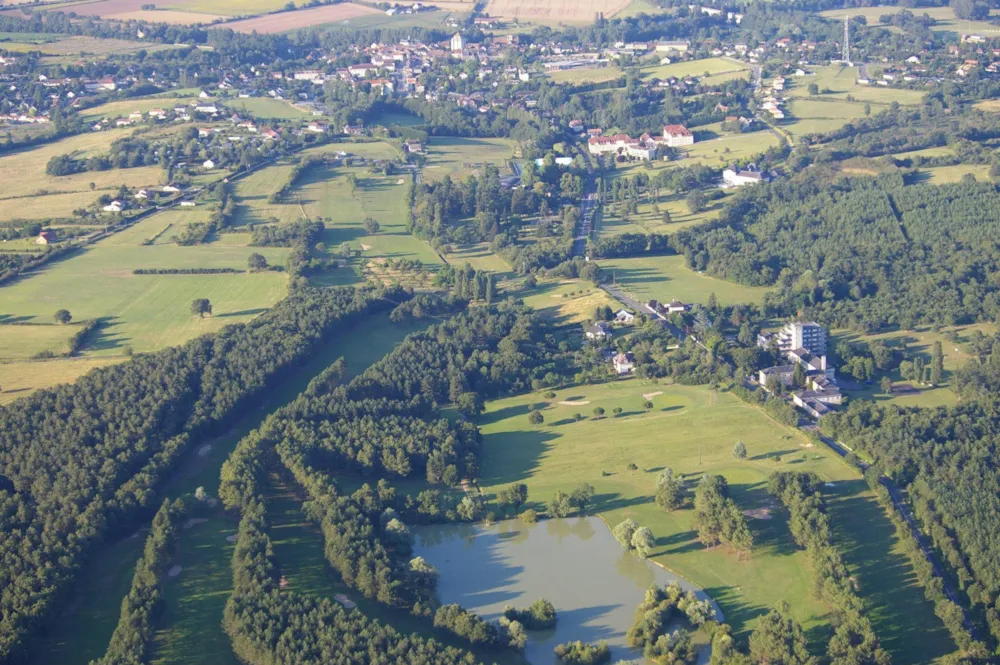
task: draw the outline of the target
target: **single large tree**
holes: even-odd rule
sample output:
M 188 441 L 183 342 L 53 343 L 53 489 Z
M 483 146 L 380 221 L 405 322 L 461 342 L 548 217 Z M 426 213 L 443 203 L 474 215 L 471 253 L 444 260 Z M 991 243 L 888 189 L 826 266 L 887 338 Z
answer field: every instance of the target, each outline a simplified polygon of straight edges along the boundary
M 69 323 L 72 319 L 72 315 L 68 310 L 64 309 L 59 309 L 54 315 L 54 320 L 59 323 L 64 325 Z
M 378 221 L 371 217 L 366 217 L 363 221 L 363 226 L 366 231 L 369 235 L 374 235 L 378 233 L 380 229 L 380 225 Z
M 192 301 L 191 308 L 191 314 L 199 315 L 202 319 L 206 314 L 211 315 L 212 313 L 212 306 L 210 302 L 207 298 L 199 298 Z
M 252 271 L 257 272 L 265 270 L 268 268 L 268 263 L 265 257 L 261 253 L 254 252 L 248 256 L 248 268 Z

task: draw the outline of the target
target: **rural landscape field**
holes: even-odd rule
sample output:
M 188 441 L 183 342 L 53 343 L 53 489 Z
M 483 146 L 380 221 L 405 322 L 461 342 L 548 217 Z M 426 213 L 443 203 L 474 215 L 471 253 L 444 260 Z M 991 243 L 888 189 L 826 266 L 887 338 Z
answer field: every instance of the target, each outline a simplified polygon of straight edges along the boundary
M 987 665 L 1000 655 L 1000 565 L 997 560 L 1000 320 L 1000 15 L 984 0 L 862 8 L 835 1 L 689 5 L 661 0 L 375 2 L 62 0 L 0 6 L 0 592 L 0 665 L 696 665 Z

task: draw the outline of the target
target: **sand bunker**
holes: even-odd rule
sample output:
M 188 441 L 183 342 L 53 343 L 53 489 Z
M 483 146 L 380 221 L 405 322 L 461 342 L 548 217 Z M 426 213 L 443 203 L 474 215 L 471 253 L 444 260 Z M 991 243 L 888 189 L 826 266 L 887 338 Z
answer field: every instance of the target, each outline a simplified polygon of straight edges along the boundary
M 662 395 L 664 391 L 656 391 L 654 392 L 646 393 L 642 394 L 643 399 L 649 400 L 656 396 Z
M 234 543 L 238 540 L 238 536 L 237 534 L 233 534 L 231 535 L 226 537 L 227 542 Z
M 361 242 L 360 247 L 362 251 L 367 251 L 371 249 L 371 248 L 372 247 Z
M 212 448 L 212 444 L 205 444 L 199 448 L 197 452 L 199 456 L 205 456 L 210 452 Z
M 813 448 L 814 444 L 810 442 L 806 442 L 808 443 L 801 443 L 800 442 L 799 447 L 804 448 Z
M 205 518 L 190 518 L 184 523 L 183 528 L 188 529 L 198 524 L 203 523 L 209 521 Z
M 760 520 L 768 520 L 772 519 L 771 510 L 770 508 L 759 508 L 744 510 L 743 514 L 749 518 Z
M 563 401 L 557 402 L 561 405 L 572 406 L 581 406 L 589 404 L 590 402 L 586 400 L 582 400 L 580 401 Z
M 169 577 L 175 577 L 179 575 L 183 568 L 179 565 L 175 565 L 169 569 L 168 573 L 167 573 Z

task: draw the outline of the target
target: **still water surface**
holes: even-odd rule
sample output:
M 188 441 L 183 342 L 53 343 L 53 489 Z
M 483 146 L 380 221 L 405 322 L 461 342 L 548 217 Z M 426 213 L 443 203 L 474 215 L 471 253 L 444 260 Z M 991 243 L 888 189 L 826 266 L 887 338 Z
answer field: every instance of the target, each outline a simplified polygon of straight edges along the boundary
M 490 526 L 454 524 L 413 528 L 416 539 L 415 551 L 441 571 L 438 592 L 441 603 L 457 603 L 489 620 L 497 619 L 507 603 L 522 609 L 538 598 L 546 598 L 555 605 L 559 617 L 555 630 L 531 633 L 525 653 L 532 665 L 551 665 L 556 662 L 552 648 L 561 643 L 577 640 L 592 642 L 606 640 L 612 649 L 612 661 L 642 658 L 640 653 L 627 647 L 624 636 L 633 622 L 634 611 L 649 586 L 678 581 L 682 588 L 696 591 L 703 598 L 707 597 L 700 589 L 664 569 L 623 551 L 603 522 L 595 517 L 545 520 L 531 526 L 514 519 Z M 716 605 L 719 621 L 724 618 Z

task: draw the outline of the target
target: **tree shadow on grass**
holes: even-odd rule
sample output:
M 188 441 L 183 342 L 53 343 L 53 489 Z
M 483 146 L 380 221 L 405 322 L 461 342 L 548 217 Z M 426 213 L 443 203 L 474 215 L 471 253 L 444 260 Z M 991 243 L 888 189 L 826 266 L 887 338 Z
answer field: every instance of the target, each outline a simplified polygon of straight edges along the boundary
M 725 622 L 732 626 L 734 634 L 744 638 L 748 636 L 751 622 L 767 613 L 772 608 L 747 602 L 737 589 L 731 586 L 708 587 L 703 590 L 715 600 L 725 615 Z
M 485 486 L 507 484 L 525 480 L 531 477 L 539 467 L 541 458 L 560 435 L 540 429 L 527 429 L 514 432 L 502 432 L 483 435 L 483 458 L 482 462 L 483 476 L 481 484 Z
M 267 308 L 255 308 L 253 309 L 243 310 L 231 312 L 227 312 L 219 314 L 213 315 L 218 318 L 223 318 L 247 316 L 254 316 L 267 311 Z
M 761 461 L 787 456 L 799 452 L 799 449 L 790 449 L 784 450 L 773 451 L 748 458 L 753 461 Z
M 505 419 L 528 414 L 530 410 L 530 405 L 524 404 L 522 405 L 512 405 L 493 411 L 485 413 L 478 417 L 477 421 L 479 425 L 483 425 L 495 423 Z
M 112 329 L 121 324 L 116 322 L 117 317 L 104 317 L 101 322 L 93 332 L 89 334 L 82 349 L 93 351 L 105 351 L 119 348 L 126 343 L 129 338 Z
M 769 494 L 765 482 L 750 484 L 740 484 L 730 485 L 730 495 L 741 510 L 760 508 L 770 508 L 770 519 L 756 519 L 748 517 L 747 522 L 754 535 L 754 549 L 766 551 L 768 556 L 790 556 L 800 551 L 788 527 L 788 514 L 778 500 Z
M 896 662 L 928 663 L 956 649 L 942 623 L 934 614 L 933 607 L 925 598 L 909 559 L 902 553 L 891 549 L 896 540 L 895 529 L 882 508 L 868 493 L 867 483 L 860 479 L 837 482 L 834 487 L 824 488 L 834 533 L 834 545 L 843 555 L 858 585 L 858 592 L 868 607 L 867 614 L 883 646 L 891 652 Z

